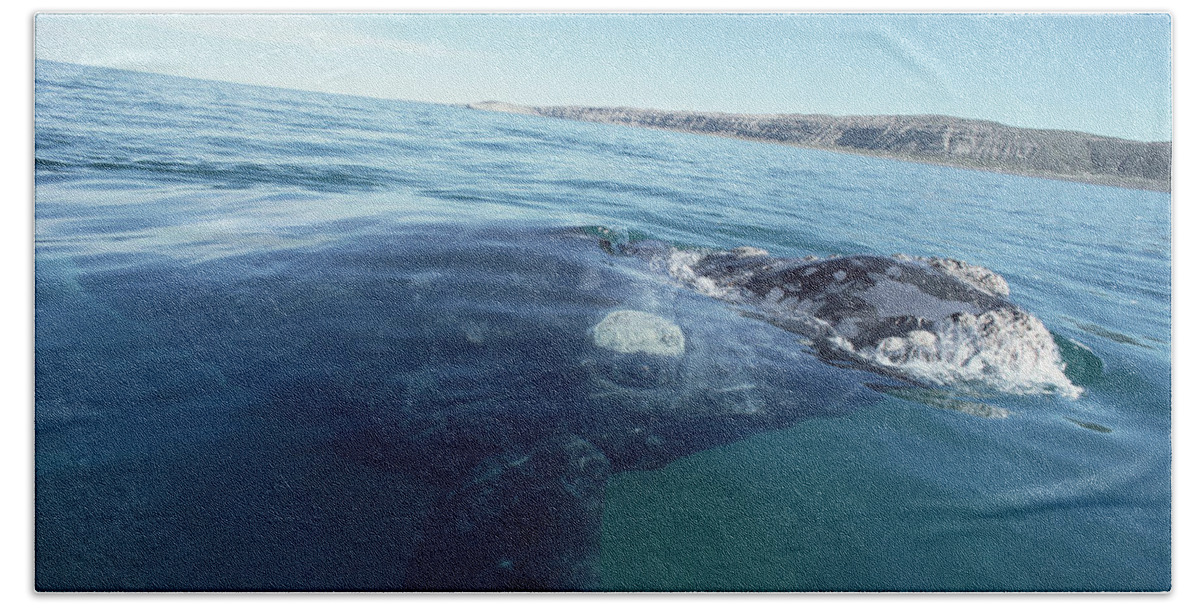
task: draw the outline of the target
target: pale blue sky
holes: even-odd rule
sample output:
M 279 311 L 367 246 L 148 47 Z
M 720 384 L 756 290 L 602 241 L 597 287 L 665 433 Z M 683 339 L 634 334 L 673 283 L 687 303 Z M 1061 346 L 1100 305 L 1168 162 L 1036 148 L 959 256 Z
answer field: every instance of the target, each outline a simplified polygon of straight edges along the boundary
M 344 15 L 42 15 L 35 20 L 37 58 L 239 82 L 420 101 L 458 103 L 491 99 L 531 105 L 575 104 L 762 113 L 894 114 L 932 113 L 993 120 L 1017 126 L 1068 129 L 1142 140 L 1171 140 L 1171 20 L 1165 14 L 949 15 L 945 14 L 635 15 L 358 14 Z

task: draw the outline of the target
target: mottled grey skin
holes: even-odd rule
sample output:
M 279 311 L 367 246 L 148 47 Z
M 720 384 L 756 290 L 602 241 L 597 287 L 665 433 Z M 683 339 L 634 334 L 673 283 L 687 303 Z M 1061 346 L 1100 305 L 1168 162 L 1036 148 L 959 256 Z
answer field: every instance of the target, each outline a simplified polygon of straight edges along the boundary
M 865 255 L 815 260 L 773 258 L 760 251 L 743 249 L 710 254 L 691 267 L 695 273 L 723 287 L 735 288 L 742 301 L 767 305 L 770 313 L 795 311 L 824 321 L 856 348 L 875 345 L 889 337 L 902 337 L 915 330 L 930 329 L 936 321 L 964 313 L 974 315 L 993 310 L 1018 311 L 1016 307 L 1004 298 L 942 271 L 931 263 Z

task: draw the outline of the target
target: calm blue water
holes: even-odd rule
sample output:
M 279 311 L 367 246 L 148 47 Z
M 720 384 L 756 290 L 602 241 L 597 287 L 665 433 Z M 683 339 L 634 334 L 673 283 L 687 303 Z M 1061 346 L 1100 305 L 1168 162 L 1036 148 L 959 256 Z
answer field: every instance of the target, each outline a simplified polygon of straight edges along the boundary
M 787 421 L 711 443 L 660 468 L 619 472 L 608 480 L 599 535 L 600 589 L 969 590 L 1161 590 L 1171 587 L 1170 197 L 1166 194 L 993 174 L 722 139 L 422 104 L 298 92 L 41 62 L 36 67 L 36 579 L 40 589 L 401 589 L 428 512 L 461 468 L 557 431 L 600 433 L 610 422 L 603 413 L 580 412 L 579 339 L 604 311 L 628 306 L 669 313 L 731 378 L 768 372 L 784 380 L 763 395 L 790 407 Z M 758 246 L 786 256 L 872 253 L 954 257 L 991 268 L 1010 281 L 1014 301 L 1037 316 L 1072 350 L 1070 375 L 1086 392 L 1078 401 L 1052 395 L 985 397 L 1012 415 L 989 420 L 938 406 L 962 396 L 877 392 L 863 388 L 864 374 L 818 361 L 789 335 L 689 292 L 598 246 L 595 227 L 690 247 Z

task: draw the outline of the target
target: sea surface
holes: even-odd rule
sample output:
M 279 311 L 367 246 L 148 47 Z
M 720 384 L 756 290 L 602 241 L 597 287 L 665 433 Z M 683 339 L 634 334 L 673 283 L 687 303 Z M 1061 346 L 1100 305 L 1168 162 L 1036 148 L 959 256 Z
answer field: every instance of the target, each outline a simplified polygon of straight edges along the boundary
M 461 107 L 302 92 L 38 61 L 36 65 L 35 312 L 36 585 L 43 590 L 403 589 L 427 514 L 458 465 L 572 424 L 604 425 L 604 416 L 580 412 L 577 342 L 586 343 L 588 328 L 612 308 L 651 309 L 742 357 L 727 365 L 730 378 L 773 366 L 814 380 L 820 391 L 763 393 L 804 408 L 793 422 L 725 441 L 654 467 L 629 467 L 606 481 L 596 590 L 1163 590 L 1171 588 L 1171 195 L 966 170 L 704 136 L 477 111 Z M 950 257 L 990 268 L 1008 279 L 1013 300 L 1053 331 L 1081 396 L 960 392 L 954 387 L 873 390 L 861 372 L 815 358 L 804 343 L 612 252 L 611 243 L 659 239 L 681 249 L 755 247 L 788 257 L 866 254 Z M 440 451 L 394 451 L 432 429 L 457 433 Z

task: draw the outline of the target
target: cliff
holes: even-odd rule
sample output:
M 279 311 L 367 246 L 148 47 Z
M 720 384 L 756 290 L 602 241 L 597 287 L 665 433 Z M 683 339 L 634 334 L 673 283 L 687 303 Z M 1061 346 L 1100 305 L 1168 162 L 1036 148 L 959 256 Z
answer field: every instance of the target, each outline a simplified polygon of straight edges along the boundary
M 843 116 L 804 114 L 782 114 L 764 115 L 668 111 L 619 107 L 523 106 L 491 101 L 467 105 L 474 109 L 539 115 L 558 118 L 664 129 L 737 138 L 999 172 L 1169 192 L 1171 185 L 1171 142 L 1140 142 L 1071 131 L 1017 128 L 994 122 L 935 115 Z

